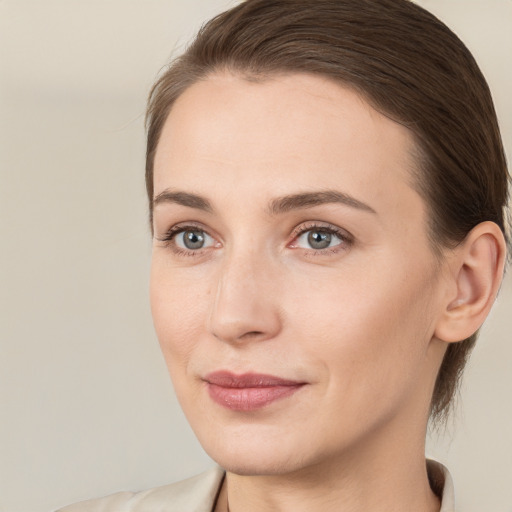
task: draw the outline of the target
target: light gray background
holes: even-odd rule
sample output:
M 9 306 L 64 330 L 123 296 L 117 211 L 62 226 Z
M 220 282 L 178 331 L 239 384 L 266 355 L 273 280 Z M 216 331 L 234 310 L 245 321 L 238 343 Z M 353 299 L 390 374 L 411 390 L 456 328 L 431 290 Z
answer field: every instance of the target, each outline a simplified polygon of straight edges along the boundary
M 192 435 L 175 400 L 151 325 L 147 288 L 150 249 L 143 179 L 144 155 L 143 110 L 148 89 L 173 50 L 180 50 L 203 21 L 234 2 L 226 0 L 45 0 L 0 0 L 0 173 L 1 272 L 0 293 L 0 512 L 42 512 L 75 501 L 124 489 L 138 490 L 183 478 L 211 465 Z M 512 510 L 512 406 L 511 343 L 512 285 L 508 278 L 472 359 L 464 383 L 463 402 L 452 425 L 429 442 L 429 454 L 448 464 L 454 476 L 459 507 L 466 512 Z M 488 78 L 495 98 L 509 158 L 512 152 L 512 0 L 425 0 L 418 2 L 439 15 L 468 43 Z

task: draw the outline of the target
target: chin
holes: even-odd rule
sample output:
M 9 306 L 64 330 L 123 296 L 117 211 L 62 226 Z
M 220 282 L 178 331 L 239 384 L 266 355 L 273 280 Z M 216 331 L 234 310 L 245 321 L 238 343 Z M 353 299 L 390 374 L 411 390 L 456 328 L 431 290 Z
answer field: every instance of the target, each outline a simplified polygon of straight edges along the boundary
M 213 460 L 228 472 L 244 476 L 264 476 L 289 474 L 300 470 L 314 463 L 314 455 L 305 453 L 305 449 L 308 445 L 307 440 L 295 439 L 287 432 L 266 432 L 260 428 L 255 430 L 249 429 L 244 432 L 229 432 L 227 428 L 222 435 L 213 436 L 210 431 L 204 436 L 197 432 L 199 440 L 204 449 Z
M 303 468 L 303 464 L 298 461 L 291 458 L 280 457 L 276 457 L 276 454 L 258 453 L 240 453 L 233 451 L 229 454 L 220 454 L 218 457 L 213 454 L 209 454 L 222 468 L 228 472 L 242 476 L 271 476 L 287 474 L 295 472 Z

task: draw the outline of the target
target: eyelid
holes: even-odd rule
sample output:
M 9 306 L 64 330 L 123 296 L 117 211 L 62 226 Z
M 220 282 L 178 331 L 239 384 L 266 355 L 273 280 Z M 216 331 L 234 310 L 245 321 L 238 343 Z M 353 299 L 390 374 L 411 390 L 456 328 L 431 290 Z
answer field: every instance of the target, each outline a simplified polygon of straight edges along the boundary
M 177 234 L 184 231 L 194 229 L 203 231 L 208 234 L 209 234 L 208 230 L 204 228 L 201 224 L 193 221 L 185 221 L 174 224 L 169 228 L 165 229 L 161 235 L 157 236 L 155 229 L 154 238 L 159 241 L 163 242 L 169 240 Z
M 210 233 L 210 230 L 200 223 L 193 221 L 186 221 L 173 225 L 163 233 L 160 237 L 155 234 L 154 238 L 165 246 L 169 248 L 178 255 L 193 256 L 198 256 L 215 246 L 220 246 L 220 242 L 218 242 L 218 237 Z M 195 230 L 203 232 L 209 237 L 217 242 L 210 246 L 194 250 L 181 247 L 176 244 L 175 239 L 179 234 L 189 230 L 191 231 Z
M 309 221 L 305 223 L 302 223 L 294 228 L 291 234 L 292 240 L 287 246 L 296 249 L 301 249 L 313 254 L 321 254 L 337 252 L 341 250 L 345 250 L 353 245 L 354 241 L 354 237 L 346 230 L 335 225 L 321 221 Z M 304 249 L 293 245 L 299 237 L 308 232 L 313 230 L 324 231 L 333 234 L 341 240 L 341 243 L 334 246 L 323 249 Z

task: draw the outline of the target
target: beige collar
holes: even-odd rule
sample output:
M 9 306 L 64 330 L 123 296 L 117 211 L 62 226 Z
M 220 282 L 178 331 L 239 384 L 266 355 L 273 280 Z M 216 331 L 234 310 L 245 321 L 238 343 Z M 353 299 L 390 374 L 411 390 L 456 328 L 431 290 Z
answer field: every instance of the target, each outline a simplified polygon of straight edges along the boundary
M 453 480 L 447 468 L 439 462 L 429 459 L 427 459 L 427 471 L 431 487 L 441 499 L 441 507 L 440 512 L 455 512 L 455 501 Z

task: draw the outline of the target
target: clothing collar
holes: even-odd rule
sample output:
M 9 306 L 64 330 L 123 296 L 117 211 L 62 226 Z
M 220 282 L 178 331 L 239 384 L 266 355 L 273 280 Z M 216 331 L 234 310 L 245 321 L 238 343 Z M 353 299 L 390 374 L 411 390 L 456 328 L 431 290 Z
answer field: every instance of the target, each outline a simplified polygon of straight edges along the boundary
M 447 468 L 439 462 L 427 458 L 427 471 L 431 488 L 439 497 L 441 501 L 441 505 L 440 512 L 455 512 L 455 498 L 453 480 Z

